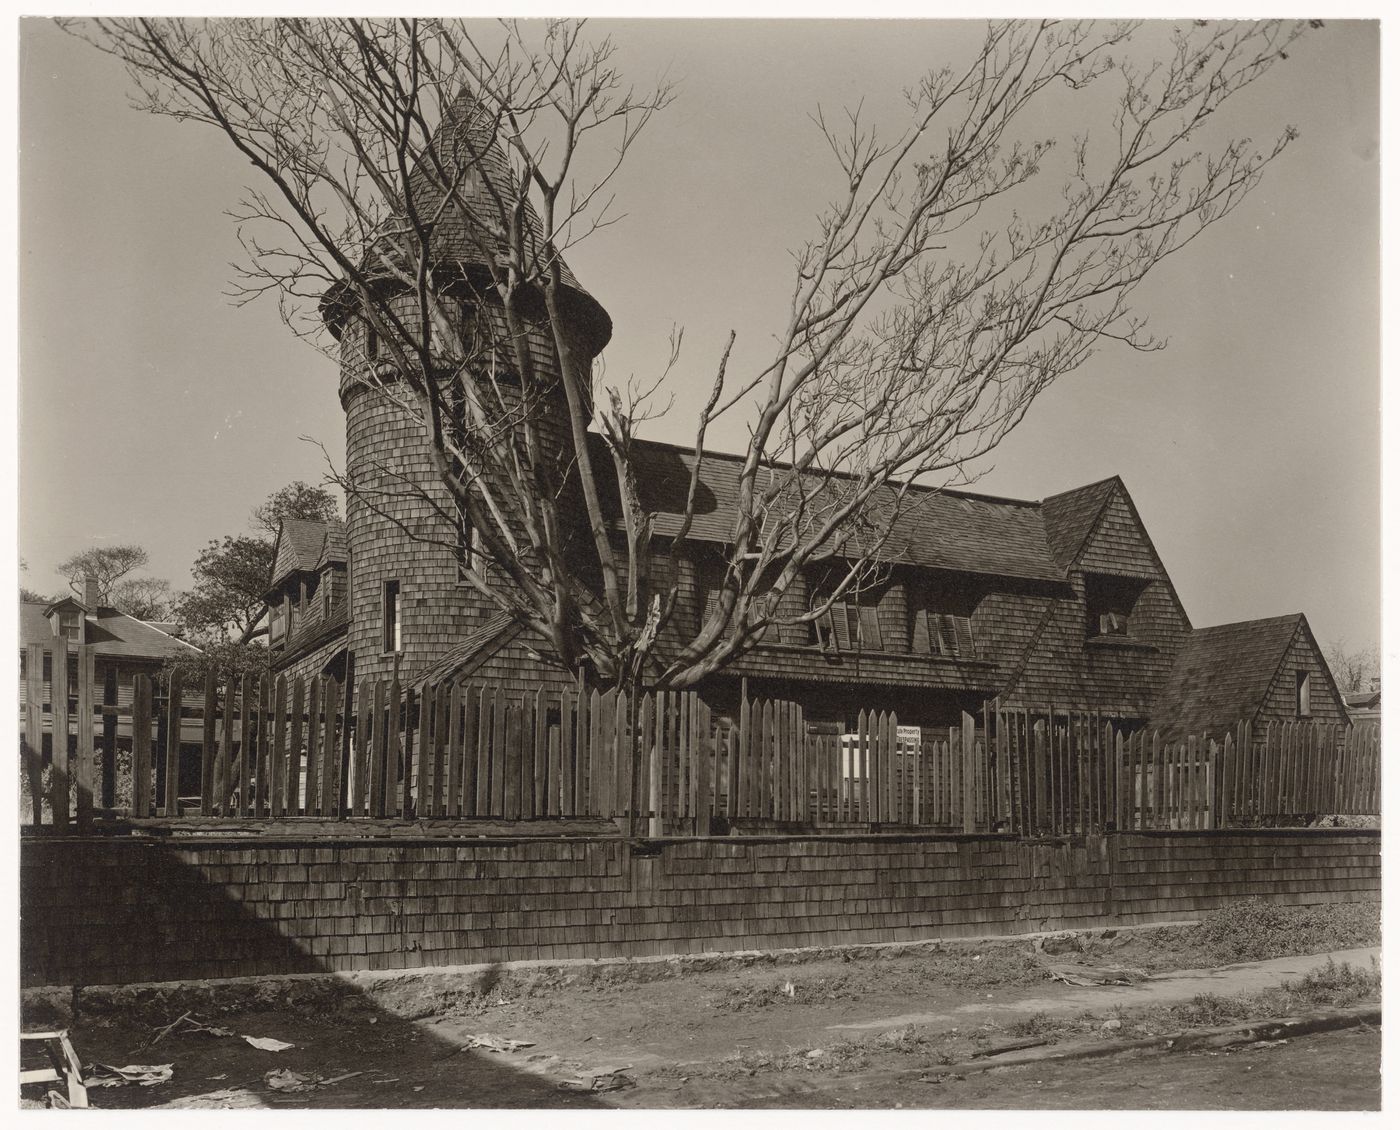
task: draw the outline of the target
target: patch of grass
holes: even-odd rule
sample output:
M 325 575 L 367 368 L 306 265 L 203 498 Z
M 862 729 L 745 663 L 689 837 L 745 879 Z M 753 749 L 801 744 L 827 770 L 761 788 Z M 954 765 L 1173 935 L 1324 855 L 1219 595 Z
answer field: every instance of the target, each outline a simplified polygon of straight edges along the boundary
M 1379 944 L 1380 937 L 1379 903 L 1350 903 L 1303 907 L 1282 905 L 1250 898 L 1215 911 L 1181 937 L 1180 942 L 1201 952 L 1211 961 L 1224 964 L 1259 960 Z

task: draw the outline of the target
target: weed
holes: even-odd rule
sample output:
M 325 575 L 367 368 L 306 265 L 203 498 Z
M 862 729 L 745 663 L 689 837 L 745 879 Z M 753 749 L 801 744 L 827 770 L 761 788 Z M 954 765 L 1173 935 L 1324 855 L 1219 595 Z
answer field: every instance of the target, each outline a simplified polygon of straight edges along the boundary
M 1379 905 L 1375 903 L 1330 904 L 1319 906 L 1287 906 L 1250 898 L 1217 910 L 1187 932 L 1180 941 L 1199 950 L 1211 961 L 1219 963 L 1243 962 L 1377 944 L 1380 938 Z

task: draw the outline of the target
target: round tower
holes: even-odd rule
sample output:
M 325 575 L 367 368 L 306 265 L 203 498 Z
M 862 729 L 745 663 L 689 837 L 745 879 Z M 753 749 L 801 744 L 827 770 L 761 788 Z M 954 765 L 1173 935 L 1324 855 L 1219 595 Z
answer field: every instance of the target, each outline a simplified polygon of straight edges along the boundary
M 442 516 L 454 512 L 449 493 L 437 475 L 424 429 L 394 399 L 407 392 L 353 301 L 342 291 L 329 294 L 322 304 L 328 326 L 341 344 L 340 396 L 346 419 L 347 545 L 350 568 L 349 648 L 356 677 L 415 679 L 501 625 L 499 608 L 461 576 L 462 556 L 470 551 L 470 538 Z M 487 343 L 471 369 L 508 410 L 521 410 L 521 388 L 503 310 L 491 286 L 479 238 L 472 238 L 461 218 L 448 209 L 433 237 L 433 268 L 438 278 L 452 280 L 439 289 L 463 339 Z M 525 295 L 526 344 L 537 375 L 531 412 L 550 457 L 562 468 L 570 466 L 573 445 L 558 356 L 541 295 Z M 504 183 L 510 170 L 497 146 L 473 126 L 472 101 L 464 95 L 453 105 L 435 141 L 439 156 L 466 169 L 461 188 L 473 208 L 492 208 L 488 182 Z M 563 307 L 570 348 L 590 364 L 611 336 L 609 316 L 564 267 Z M 486 676 L 506 683 L 539 683 L 541 661 L 519 643 L 495 656 Z M 388 298 L 408 325 L 413 323 L 414 296 L 407 292 Z M 493 583 L 508 583 L 500 574 L 489 570 Z M 375 366 L 373 382 L 366 380 L 366 366 Z M 418 197 L 427 211 L 425 190 Z

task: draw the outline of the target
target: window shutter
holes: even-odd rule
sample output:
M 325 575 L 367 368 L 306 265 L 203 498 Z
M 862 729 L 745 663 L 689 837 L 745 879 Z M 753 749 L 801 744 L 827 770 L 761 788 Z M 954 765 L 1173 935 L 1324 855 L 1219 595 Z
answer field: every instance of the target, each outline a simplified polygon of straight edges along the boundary
M 844 602 L 837 602 L 830 610 L 831 619 L 835 628 L 836 643 L 838 648 L 843 651 L 852 650 L 852 641 L 848 608 Z
M 859 621 L 861 646 L 863 650 L 879 651 L 883 650 L 882 637 L 878 615 L 878 608 L 874 605 L 860 604 L 857 609 Z
M 970 617 L 964 616 L 953 616 L 948 618 L 952 621 L 952 629 L 955 641 L 955 651 L 958 656 L 964 658 L 975 658 L 975 647 L 972 633 Z

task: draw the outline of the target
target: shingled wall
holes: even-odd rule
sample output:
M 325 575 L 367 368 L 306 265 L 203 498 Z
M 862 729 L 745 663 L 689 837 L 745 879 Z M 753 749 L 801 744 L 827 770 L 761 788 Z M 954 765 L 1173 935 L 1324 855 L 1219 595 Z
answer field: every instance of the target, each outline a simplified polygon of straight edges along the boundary
M 1023 841 L 1003 836 L 883 836 L 690 839 L 630 843 L 616 838 L 351 840 L 164 840 L 125 838 L 25 839 L 21 849 L 21 964 L 23 984 L 104 984 L 332 970 L 404 968 L 512 960 L 716 951 L 976 936 L 1185 919 L 1248 895 L 1299 905 L 1379 898 L 1379 833 L 1347 830 L 1133 834 L 1072 841 Z

